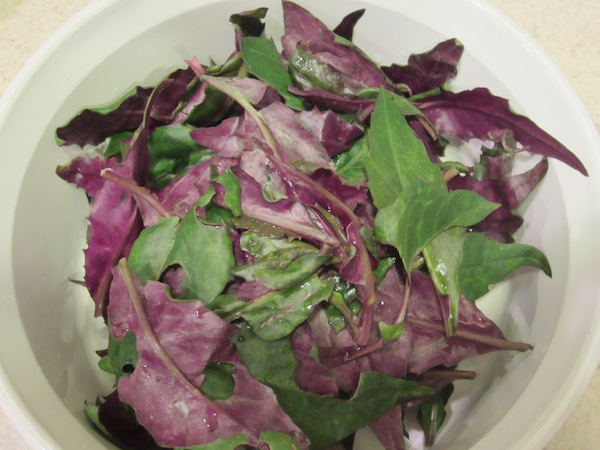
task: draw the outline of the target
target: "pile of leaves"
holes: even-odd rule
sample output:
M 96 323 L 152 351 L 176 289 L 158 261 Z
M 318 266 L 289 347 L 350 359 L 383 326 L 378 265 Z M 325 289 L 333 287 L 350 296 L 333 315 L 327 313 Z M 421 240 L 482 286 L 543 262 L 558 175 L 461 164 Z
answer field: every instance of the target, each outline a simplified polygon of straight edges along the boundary
M 540 250 L 514 241 L 513 236 L 524 220 L 515 210 L 543 178 L 551 156 L 586 174 L 583 165 L 569 150 L 485 88 L 453 93 L 448 81 L 455 76 L 463 48 L 455 38 L 440 43 L 426 53 L 412 55 L 405 64 L 379 66 L 352 43 L 353 30 L 364 11 L 349 13 L 333 31 L 298 4 L 283 1 L 285 30 L 279 50 L 272 39 L 263 37 L 266 8 L 234 14 L 235 49 L 224 64 L 203 65 L 194 58 L 153 87 L 138 87 L 108 107 L 84 110 L 56 132 L 61 145 L 95 146 L 96 156 L 83 155 L 56 169 L 59 176 L 85 190 L 91 203 L 88 245 L 85 251 L 85 283 L 110 332 L 107 349 L 100 351 L 99 367 L 115 376 L 115 391 L 86 406 L 89 415 L 99 429 L 122 448 L 232 449 L 246 446 L 260 448 L 340 448 L 351 444 L 354 431 L 368 425 L 387 449 L 404 449 L 403 416 L 407 408 L 415 408 L 429 444 L 443 422 L 454 381 L 474 378 L 474 373 L 455 369 L 461 360 L 495 350 L 528 351 L 531 345 L 510 341 L 474 304 L 494 284 L 525 265 L 550 273 L 550 265 Z M 471 166 L 444 158 L 448 143 L 475 139 L 483 142 L 477 162 Z M 512 165 L 519 151 L 541 155 L 531 169 L 515 174 Z

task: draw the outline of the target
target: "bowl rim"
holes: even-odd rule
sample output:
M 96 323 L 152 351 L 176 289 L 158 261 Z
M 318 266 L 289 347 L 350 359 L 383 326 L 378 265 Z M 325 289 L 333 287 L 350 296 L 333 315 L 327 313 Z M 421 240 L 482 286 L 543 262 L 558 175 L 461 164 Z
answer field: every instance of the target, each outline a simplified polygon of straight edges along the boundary
M 90 3 L 70 18 L 61 26 L 34 52 L 9 85 L 0 99 L 0 125 L 4 122 L 5 117 L 9 114 L 11 107 L 19 98 L 29 81 L 39 69 L 57 50 L 61 45 L 89 23 L 99 14 L 124 0 L 97 0 Z M 561 407 L 544 415 L 544 420 L 539 421 L 540 426 L 536 431 L 537 438 L 528 440 L 543 447 L 576 406 L 598 365 L 600 358 L 600 328 L 589 333 L 585 339 L 586 349 L 585 356 L 576 374 L 569 377 L 566 395 L 561 398 Z M 574 91 L 564 75 L 534 40 L 510 19 L 485 0 L 467 0 L 466 2 L 478 7 L 512 30 L 517 38 L 526 44 L 537 57 L 541 59 L 545 67 L 552 71 L 552 75 L 574 107 L 573 113 L 579 115 L 583 121 L 582 128 L 590 135 L 586 138 L 592 143 L 596 149 L 600 149 L 600 141 L 598 134 L 581 101 Z M 10 412 L 9 418 L 18 430 L 30 444 L 39 448 L 45 448 L 52 443 L 52 438 L 39 426 L 30 410 L 22 402 L 7 376 L 0 360 L 0 405 L 5 411 Z M 386 0 L 374 0 L 374 4 L 385 5 Z M 4 236 L 5 226 L 3 222 L 0 230 Z M 213 3 L 217 0 L 206 0 L 206 4 Z

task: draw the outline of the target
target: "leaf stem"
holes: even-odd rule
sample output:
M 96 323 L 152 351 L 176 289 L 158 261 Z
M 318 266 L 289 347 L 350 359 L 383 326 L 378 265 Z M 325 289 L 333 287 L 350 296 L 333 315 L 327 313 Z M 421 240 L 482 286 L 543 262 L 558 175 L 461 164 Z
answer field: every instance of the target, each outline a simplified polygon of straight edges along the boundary
M 237 89 L 216 77 L 202 74 L 197 72 L 199 79 L 207 84 L 229 96 L 235 100 L 255 121 L 261 133 L 267 144 L 273 151 L 277 159 L 281 159 L 274 139 L 264 120 L 260 114 L 247 98 Z
M 425 116 L 416 115 L 417 119 L 421 124 L 426 131 L 435 142 L 439 137 L 438 131 L 437 131 L 435 127 L 429 119 Z
M 418 380 L 426 380 L 432 378 L 439 379 L 460 380 L 471 380 L 475 379 L 477 375 L 475 371 L 462 370 L 452 369 L 431 369 L 419 375 Z
M 404 289 L 404 297 L 402 307 L 398 317 L 394 323 L 399 324 L 405 320 L 409 302 L 411 290 L 411 283 L 410 274 L 406 278 Z
M 520 342 L 506 340 L 506 339 L 497 338 L 470 331 L 457 329 L 454 336 L 466 339 L 472 342 L 483 344 L 502 350 L 510 350 L 522 352 L 533 350 L 533 346 L 529 344 Z M 411 324 L 420 328 L 443 333 L 445 332 L 444 326 L 441 324 L 431 322 L 413 317 L 407 317 L 406 321 Z
M 461 173 L 460 172 L 456 167 L 451 167 L 444 171 L 443 172 L 443 177 L 446 182 L 448 182 Z
M 147 189 L 139 185 L 133 180 L 129 178 L 121 176 L 115 173 L 110 169 L 103 169 L 100 174 L 102 178 L 114 183 L 130 192 L 137 199 L 141 199 L 147 202 L 151 207 L 157 211 L 159 215 L 165 218 L 169 218 L 173 216 L 160 202 L 156 196 Z
M 143 303 L 143 298 L 138 290 L 126 259 L 122 258 L 118 264 L 118 268 L 122 276 L 128 292 L 131 301 L 143 332 L 151 347 L 153 352 L 162 360 L 172 374 L 176 376 L 182 383 L 189 385 L 194 389 L 196 389 L 185 375 L 175 363 L 162 346 L 153 328 L 148 319 Z

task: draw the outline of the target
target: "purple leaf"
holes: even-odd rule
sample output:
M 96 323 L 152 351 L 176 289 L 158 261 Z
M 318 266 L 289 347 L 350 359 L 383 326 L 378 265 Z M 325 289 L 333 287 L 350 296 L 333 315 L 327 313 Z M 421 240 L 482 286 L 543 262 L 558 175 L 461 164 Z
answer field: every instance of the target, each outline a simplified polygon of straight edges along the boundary
M 137 205 L 132 195 L 124 189 L 111 182 L 105 182 L 102 188 L 98 189 L 92 201 L 89 219 L 90 224 L 89 228 L 88 247 L 84 250 L 85 260 L 85 283 L 96 305 L 95 316 L 103 316 L 106 305 L 109 285 L 112 277 L 111 270 L 121 257 L 127 255 L 141 228 L 141 221 L 137 211 Z M 124 177 L 131 177 L 137 162 L 137 153 L 129 152 L 122 164 L 113 168 L 114 173 Z
M 93 197 L 97 195 L 100 190 L 104 185 L 105 181 L 101 176 L 102 169 L 114 169 L 117 164 L 116 159 L 77 157 L 67 164 L 62 166 L 57 167 L 56 172 L 58 176 L 64 180 L 73 184 L 80 188 L 85 190 L 88 196 Z
M 283 16 L 285 32 L 281 40 L 284 52 L 289 60 L 299 42 L 309 40 L 334 43 L 335 39 L 335 35 L 327 26 L 308 11 L 297 4 L 290 1 L 283 1 Z
M 246 121 L 245 116 L 238 116 L 225 119 L 219 124 L 215 126 L 198 128 L 192 131 L 190 135 L 195 141 L 224 157 L 239 158 L 244 151 L 251 148 L 251 140 L 253 136 L 249 134 L 246 128 Z M 255 138 L 261 137 L 256 135 Z
M 295 330 L 291 337 L 292 347 L 298 363 L 295 376 L 295 380 L 299 387 L 303 390 L 321 395 L 330 395 L 335 396 L 338 392 L 338 387 L 329 370 L 313 358 L 311 354 L 313 350 L 314 343 L 312 334 L 307 323 L 304 323 Z
M 167 86 L 160 91 L 154 103 L 151 114 L 151 118 L 157 122 L 153 126 L 170 122 L 174 117 L 174 113 L 177 108 L 184 98 L 188 88 L 195 78 L 195 73 L 189 68 L 179 69 L 170 74 L 161 84 L 165 84 Z
M 106 181 L 117 185 L 132 195 L 136 203 L 137 208 L 142 220 L 144 227 L 149 227 L 155 224 L 159 217 L 168 218 L 173 216 L 160 202 L 154 192 L 149 189 L 139 185 L 130 178 L 117 175 L 112 169 L 103 171 L 101 175 Z
M 352 374 L 351 372 L 359 367 L 363 370 L 375 370 L 399 378 L 406 378 L 408 371 L 408 363 L 412 350 L 412 336 L 408 333 L 403 333 L 399 339 L 390 342 L 384 346 L 377 342 L 376 323 L 372 331 L 372 349 L 365 352 L 363 357 L 353 349 L 353 345 L 348 345 L 348 339 L 343 336 L 326 335 L 326 339 L 320 337 L 318 341 L 320 358 L 326 366 L 332 368 L 339 378 L 346 378 L 346 384 L 350 380 L 358 381 L 358 373 Z M 404 299 L 404 281 L 395 269 L 390 269 L 377 288 L 377 307 L 374 313 L 374 319 L 391 325 L 396 321 L 403 307 Z
M 325 169 L 318 169 L 311 175 L 311 179 L 328 191 L 332 193 L 344 204 L 348 207 L 350 211 L 354 211 L 359 204 L 369 200 L 366 188 L 351 186 L 343 183 L 337 173 L 333 171 Z M 336 205 L 326 204 L 324 198 L 322 201 L 322 206 L 326 206 L 333 209 Z M 335 214 L 340 215 L 344 214 L 343 210 Z
M 321 111 L 315 108 L 309 111 L 300 111 L 297 115 L 298 119 L 305 129 L 315 135 L 326 149 L 330 157 L 336 156 L 335 155 L 348 149 L 354 141 L 364 134 L 360 128 L 348 122 L 330 110 Z
M 395 267 L 391 267 L 386 274 L 380 283 L 377 290 L 377 306 L 374 317 L 376 322 L 381 322 L 391 325 L 395 323 L 403 310 L 404 304 L 404 288 L 405 280 L 398 272 Z M 382 348 L 375 351 L 369 355 L 370 363 L 374 370 L 377 370 L 399 378 L 406 378 L 408 373 L 408 363 L 413 348 L 412 337 L 409 333 L 403 334 L 399 338 L 390 342 Z
M 266 106 L 279 99 L 279 96 L 275 90 L 268 84 L 258 79 L 243 77 L 228 77 L 222 79 L 225 81 L 231 86 L 243 94 L 253 105 Z
M 453 367 L 463 360 L 476 355 L 500 349 L 484 340 L 479 342 L 467 339 L 458 331 L 453 337 L 446 337 L 443 325 L 443 319 L 437 299 L 435 288 L 430 277 L 420 272 L 414 271 L 411 278 L 411 292 L 404 332 L 412 335 L 413 348 L 408 363 L 409 372 L 419 374 L 437 366 Z M 470 302 L 461 296 L 460 300 L 459 315 L 457 330 L 467 331 L 479 336 L 492 338 L 491 342 L 504 340 L 503 334 L 495 324 L 481 313 L 474 303 Z
M 339 266 L 340 274 L 348 281 L 364 286 L 370 286 L 372 282 L 371 263 L 360 233 L 360 224 L 353 212 L 357 205 L 367 200 L 367 194 L 363 189 L 343 184 L 336 172 L 325 169 L 320 169 L 316 171 L 309 177 L 277 161 L 273 161 L 282 177 L 287 181 L 288 189 L 287 193 L 289 198 L 297 200 L 308 207 L 316 208 L 333 214 L 322 218 L 330 223 L 328 229 L 332 229 L 334 234 L 343 237 L 344 245 L 337 247 L 336 254 L 341 260 Z M 368 289 L 361 298 L 364 302 L 371 297 Z M 355 250 L 350 250 L 351 246 Z
M 457 72 L 457 66 L 462 55 L 464 49 L 461 43 L 455 39 L 450 39 L 436 45 L 433 49 L 427 52 L 419 54 L 412 54 L 408 60 L 408 64 L 403 66 L 396 64 L 390 66 L 382 67 L 383 72 L 394 82 L 408 85 L 412 95 L 422 93 L 444 85 L 447 80 L 456 76 Z
M 104 315 L 108 296 L 108 291 L 112 276 L 111 270 L 121 257 L 127 256 L 142 227 L 136 202 L 132 194 L 115 183 L 105 182 L 92 200 L 90 216 L 90 229 L 88 239 L 88 248 L 84 251 L 85 259 L 85 283 L 95 303 L 95 316 Z M 149 99 L 141 125 L 136 132 L 134 140 L 122 163 L 115 166 L 112 170 L 114 174 L 129 179 L 138 184 L 145 178 L 150 159 L 147 146 L 150 123 L 149 116 L 162 92 L 172 84 L 173 80 L 167 80 L 155 88 Z
M 406 378 L 407 372 L 407 364 L 412 348 L 412 343 L 410 334 L 403 335 L 397 340 L 383 346 L 378 341 L 376 333 L 377 325 L 373 326 L 372 341 L 368 345 L 357 349 L 352 332 L 347 328 L 336 334 L 330 326 L 324 312 L 320 311 L 309 319 L 310 328 L 314 342 L 317 346 L 320 363 L 330 370 L 340 388 L 345 391 L 352 392 L 356 389 L 361 372 L 368 371 L 376 371 L 400 378 Z M 396 319 L 402 306 L 403 294 L 403 284 L 395 270 L 390 270 L 380 285 L 377 292 L 377 307 L 374 318 L 391 323 Z
M 419 120 L 410 120 L 409 123 L 416 135 L 422 142 L 432 162 L 437 164 L 441 162 L 440 156 L 444 155 L 444 147 L 440 143 L 438 139 L 434 139 L 431 135 Z
M 69 123 L 62 127 L 58 128 L 56 132 L 57 138 L 63 141 L 64 145 L 77 145 L 82 147 L 88 144 L 97 145 L 116 132 L 128 130 L 135 130 L 141 123 L 146 105 L 153 88 L 147 88 L 137 87 L 135 93 L 123 100 L 121 104 L 115 109 L 106 114 L 97 110 L 85 109 L 72 119 Z
M 314 313 L 308 320 L 314 342 L 318 350 L 318 358 L 320 363 L 331 371 L 339 388 L 347 392 L 353 392 L 357 386 L 361 372 L 370 370 L 369 364 L 366 358 L 353 359 L 348 357 L 353 353 L 350 349 L 356 349 L 354 345 L 354 337 L 348 327 L 336 334 L 328 322 L 325 312 L 321 309 Z
M 169 286 L 170 291 L 173 298 L 178 298 L 182 296 L 183 290 L 183 285 L 185 281 L 187 275 L 184 269 L 180 266 L 173 266 L 165 271 L 162 276 L 162 282 Z
M 286 198 L 286 188 L 285 183 L 280 174 L 273 165 L 272 158 L 267 155 L 268 149 L 265 149 L 261 141 L 254 141 L 256 147 L 250 151 L 245 151 L 240 158 L 239 166 L 243 171 L 249 175 L 261 185 L 264 197 L 270 201 Z
M 374 433 L 383 445 L 385 449 L 404 450 L 405 448 L 405 441 L 403 421 L 403 409 L 402 405 L 398 405 L 392 409 L 369 425 L 369 427 Z
M 98 402 L 98 419 L 110 436 L 121 448 L 131 450 L 141 450 L 152 449 L 156 447 L 156 443 L 149 433 L 136 421 L 134 416 L 128 411 L 123 403 L 119 400 L 117 391 L 114 391 L 102 400 Z
M 377 88 L 381 87 L 391 90 L 396 90 L 379 66 L 353 45 L 336 41 L 336 34 L 328 29 L 324 24 L 305 9 L 294 3 L 285 0 L 283 5 L 285 32 L 281 40 L 285 54 L 289 61 L 297 48 L 312 55 L 316 61 L 323 63 L 330 69 L 341 77 L 344 87 L 350 91 L 368 88 Z M 359 10 L 352 16 L 348 16 L 341 31 L 352 34 L 354 23 L 362 15 Z
M 85 109 L 64 126 L 57 129 L 56 135 L 66 145 L 74 144 L 82 147 L 88 144 L 97 145 L 117 132 L 137 129 L 142 123 L 149 98 L 153 92 L 153 88 L 147 88 L 137 87 L 135 92 L 125 98 L 118 106 L 107 111 L 103 109 Z M 194 79 L 194 73 L 188 69 L 179 69 L 174 72 L 166 79 L 168 86 L 161 90 L 154 102 L 154 106 L 151 115 L 154 120 L 164 123 L 168 121 L 184 95 L 189 83 Z
M 196 164 L 190 171 L 180 178 L 173 181 L 158 193 L 158 197 L 163 206 L 176 216 L 183 217 L 191 208 L 195 206 L 201 195 L 205 193 L 208 189 L 211 181 L 211 170 L 215 170 L 219 174 L 231 167 L 238 164 L 238 160 L 216 156 L 209 160 Z
M 292 435 L 299 442 L 305 442 L 305 436 L 280 409 L 273 391 L 250 376 L 240 363 L 230 338 L 238 332 L 236 327 L 223 321 L 198 301 L 176 302 L 169 298 L 164 284 L 150 280 L 143 289 L 123 263 L 115 271 L 108 312 L 112 335 L 119 337 L 129 330 L 135 333 L 139 360 L 131 375 L 119 378 L 118 389 L 120 399 L 134 408 L 138 420 L 161 446 L 174 447 L 186 447 L 211 443 L 219 438 L 246 437 L 248 444 L 258 446 L 262 431 L 276 431 Z M 212 362 L 227 362 L 236 366 L 233 375 L 235 386 L 230 398 L 223 400 L 210 400 L 201 390 L 204 368 Z
M 263 195 L 261 186 L 240 168 L 233 166 L 232 171 L 236 176 L 241 188 L 241 203 L 243 215 L 249 218 L 257 220 L 305 237 L 310 240 L 336 247 L 340 245 L 336 235 L 327 224 L 319 220 L 317 215 L 301 203 L 287 199 L 272 202 L 268 202 Z
M 497 326 L 491 321 L 472 303 L 461 297 L 459 324 L 457 334 L 451 338 L 446 336 L 441 312 L 434 285 L 429 276 L 418 271 L 413 271 L 411 278 L 411 288 L 407 314 L 403 332 L 399 338 L 386 344 L 372 340 L 368 346 L 356 349 L 352 338 L 347 329 L 335 335 L 322 316 L 316 315 L 309 321 L 314 338 L 319 350 L 319 360 L 334 373 L 339 386 L 345 389 L 353 389 L 361 371 L 376 370 L 393 376 L 405 378 L 409 374 L 421 374 L 437 366 L 453 367 L 466 358 L 500 349 L 525 350 L 531 348 L 523 344 L 506 341 Z M 375 321 L 382 321 L 390 325 L 396 321 L 403 307 L 405 287 L 403 278 L 394 269 L 390 269 L 379 286 L 377 293 L 377 306 L 374 316 Z M 372 337 L 377 335 L 373 331 Z M 373 330 L 377 327 L 375 322 Z
M 333 168 L 333 164 L 325 148 L 318 138 L 309 131 L 303 127 L 294 110 L 279 102 L 274 102 L 269 106 L 261 110 L 260 114 L 273 136 L 276 143 L 279 154 L 279 158 L 285 163 L 290 164 L 294 161 L 303 161 L 311 163 L 318 167 Z
M 580 160 L 573 153 L 557 140 L 538 127 L 533 121 L 526 117 L 512 112 L 506 99 L 495 96 L 486 88 L 477 88 L 472 90 L 455 93 L 445 91 L 433 97 L 429 97 L 416 104 L 433 123 L 441 134 L 455 136 L 463 139 L 476 138 L 483 140 L 488 140 L 494 136 L 498 140 L 499 131 L 511 130 L 514 134 L 514 138 L 530 152 L 558 159 L 587 176 L 587 171 Z
M 365 14 L 365 9 L 360 9 L 349 14 L 344 17 L 340 23 L 333 30 L 334 33 L 348 40 L 352 42 L 354 29 L 359 19 Z
M 499 166 L 501 157 L 485 158 L 488 162 L 488 169 L 484 179 L 480 181 L 471 175 L 453 177 L 448 183 L 449 190 L 468 189 L 501 206 L 475 227 L 485 233 L 488 238 L 503 242 L 513 242 L 512 234 L 523 224 L 523 218 L 513 212 L 533 190 L 539 183 L 545 175 L 548 169 L 548 160 L 544 157 L 532 169 L 516 175 L 505 174 L 503 170 L 494 170 L 495 166 Z
M 313 55 L 317 61 L 324 63 L 340 75 L 346 87 L 353 91 L 368 88 L 384 88 L 392 91 L 396 89 L 391 85 L 390 81 L 381 69 L 375 63 L 356 48 L 336 42 L 313 40 L 306 40 L 298 44 L 301 49 Z

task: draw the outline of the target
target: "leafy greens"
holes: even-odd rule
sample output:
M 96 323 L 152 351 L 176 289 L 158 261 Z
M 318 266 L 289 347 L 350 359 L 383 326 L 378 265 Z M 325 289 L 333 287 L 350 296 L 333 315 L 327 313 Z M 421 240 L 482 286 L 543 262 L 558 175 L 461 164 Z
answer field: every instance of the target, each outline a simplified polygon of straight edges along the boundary
M 450 82 L 457 72 L 464 46 L 454 38 L 440 43 L 427 52 L 410 56 L 406 64 L 378 65 L 353 43 L 354 29 L 365 10 L 351 12 L 332 29 L 296 3 L 283 0 L 284 28 L 280 51 L 276 40 L 264 36 L 266 7 L 231 15 L 237 46 L 225 63 L 205 65 L 193 58 L 154 87 L 138 87 L 108 106 L 84 110 L 56 131 L 59 145 L 97 146 L 100 157 L 79 156 L 57 170 L 58 176 L 84 190 L 91 202 L 89 239 L 85 255 L 85 284 L 110 334 L 106 349 L 100 351 L 99 367 L 115 377 L 115 390 L 85 408 L 99 430 L 122 448 L 233 449 L 242 447 L 322 449 L 349 443 L 357 429 L 368 426 L 387 449 L 405 448 L 404 411 L 415 406 L 428 445 L 442 426 L 455 381 L 474 378 L 475 374 L 455 368 L 462 360 L 495 350 L 528 351 L 532 345 L 507 340 L 500 329 L 479 310 L 475 302 L 508 275 L 529 265 L 551 275 L 550 263 L 539 249 L 515 241 L 514 234 L 524 222 L 517 209 L 542 180 L 551 156 L 586 174 L 583 164 L 566 147 L 484 88 L 453 93 Z M 473 164 L 449 160 L 445 153 L 450 141 L 482 140 L 479 161 Z M 540 155 L 534 167 L 518 174 L 513 167 L 516 151 Z

